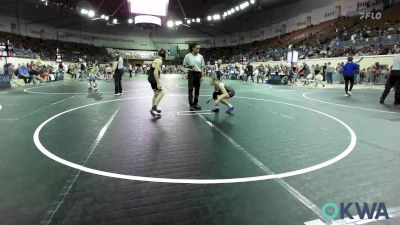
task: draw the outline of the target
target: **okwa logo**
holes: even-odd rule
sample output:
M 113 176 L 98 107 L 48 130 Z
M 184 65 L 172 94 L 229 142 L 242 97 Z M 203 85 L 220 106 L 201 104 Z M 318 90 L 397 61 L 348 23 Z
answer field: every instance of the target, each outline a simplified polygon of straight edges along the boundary
M 354 219 L 354 218 L 350 211 L 355 208 L 358 215 L 359 219 L 389 219 L 389 217 L 385 203 L 373 203 L 371 206 L 367 203 L 340 203 L 339 206 L 335 203 L 330 203 L 323 204 L 322 211 L 322 216 L 327 219 L 330 220 L 341 219 L 349 218 L 350 219 Z

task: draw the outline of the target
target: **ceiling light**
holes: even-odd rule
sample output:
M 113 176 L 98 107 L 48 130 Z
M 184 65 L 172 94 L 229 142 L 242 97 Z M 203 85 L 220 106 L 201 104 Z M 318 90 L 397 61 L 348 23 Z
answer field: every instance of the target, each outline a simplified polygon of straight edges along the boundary
M 109 16 L 105 16 L 104 20 L 105 19 L 107 22 L 109 20 Z
M 250 3 L 253 4 L 255 3 L 255 0 L 250 0 Z
M 196 20 L 197 23 L 200 23 L 201 21 L 200 17 L 199 19 L 198 17 Z
M 117 19 L 113 19 L 113 24 L 117 24 L 118 22 L 118 20 Z
M 189 18 L 187 21 L 187 24 L 191 24 L 191 20 Z
M 195 22 L 197 21 L 194 19 L 192 19 L 193 24 Z
M 170 21 L 167 22 L 167 26 L 170 28 L 172 28 L 174 26 L 174 22 L 170 20 Z
M 105 19 L 106 16 L 105 15 L 101 15 L 101 19 Z
M 85 9 L 81 9 L 81 14 L 85 15 L 86 13 L 87 15 L 87 10 Z
M 213 20 L 220 20 L 221 16 L 219 14 L 215 14 L 214 16 L 213 14 Z
M 240 9 L 242 9 L 242 10 L 249 6 L 249 2 L 245 1 L 247 2 L 245 2 L 240 5 Z
M 89 10 L 91 11 L 88 11 L 88 15 L 91 19 L 92 18 L 95 16 L 95 12 L 93 10 Z
M 128 23 L 131 24 L 133 23 L 133 19 L 129 18 L 131 19 L 128 19 Z
M 208 21 L 211 21 L 212 19 L 211 15 L 210 17 L 209 15 L 207 18 Z
M 160 17 L 147 15 L 137 15 L 139 16 L 135 16 L 135 24 L 139 24 L 137 25 L 144 24 L 153 24 L 158 26 L 162 26 L 161 25 L 162 22 Z
M 239 6 L 236 6 L 235 9 L 237 11 L 241 10 L 240 9 Z
M 235 11 L 235 9 L 233 7 L 231 10 L 231 13 L 234 13 Z

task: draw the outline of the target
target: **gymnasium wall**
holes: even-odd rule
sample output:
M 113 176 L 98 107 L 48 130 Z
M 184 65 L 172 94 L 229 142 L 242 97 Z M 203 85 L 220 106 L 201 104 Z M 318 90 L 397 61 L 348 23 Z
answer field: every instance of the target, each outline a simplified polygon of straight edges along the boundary
M 13 31 L 10 24 L 18 24 L 17 19 L 12 17 L 0 16 L 0 31 L 10 33 L 19 34 L 26 36 L 45 39 L 79 43 L 87 44 L 102 47 L 107 47 L 123 49 L 154 50 L 161 48 L 169 49 L 170 45 L 177 45 L 181 49 L 188 49 L 187 42 L 196 41 L 203 43 L 208 42 L 211 44 L 202 44 L 206 47 L 211 47 L 212 40 L 200 37 L 196 38 L 191 37 L 173 38 L 153 38 L 149 36 L 137 36 L 131 37 L 127 36 L 103 34 L 92 33 L 74 30 L 60 29 L 56 29 L 51 27 L 35 24 L 29 24 L 29 20 L 19 23 L 19 28 Z
M 354 62 L 359 62 L 360 60 L 360 68 L 362 69 L 367 68 L 373 65 L 377 62 L 381 65 L 386 65 L 390 66 L 393 65 L 393 61 L 394 55 L 380 55 L 378 56 L 372 56 L 354 57 Z M 326 63 L 331 62 L 332 65 L 337 66 L 338 63 L 346 63 L 347 61 L 347 57 L 338 57 L 336 58 L 312 59 L 302 60 L 298 63 L 301 64 L 304 62 L 311 66 L 312 65 L 323 65 Z M 269 61 L 261 64 L 266 65 L 268 64 L 272 66 L 284 64 L 287 64 L 287 62 L 277 61 Z M 253 66 L 258 66 L 262 63 L 253 63 L 252 62 Z
M 259 25 L 261 28 L 250 31 L 246 31 L 216 38 L 215 42 L 217 47 L 230 46 L 264 40 L 270 38 L 278 36 L 282 34 L 290 32 L 307 27 L 309 25 L 315 25 L 320 23 L 338 18 L 339 14 L 343 16 L 359 14 L 360 11 L 370 11 L 374 8 L 379 9 L 383 8 L 383 4 L 375 5 L 378 1 L 379 4 L 381 0 L 302 0 L 291 4 L 283 6 L 267 11 L 263 11 L 261 15 L 256 15 L 243 22 L 241 26 L 244 27 L 251 27 L 255 24 Z M 368 2 L 375 7 L 373 7 L 360 9 L 357 5 Z M 263 24 L 269 24 L 264 26 Z
M 381 55 L 379 56 L 373 56 L 355 57 L 353 62 L 357 62 L 361 60 L 360 65 L 361 69 L 367 68 L 378 62 L 382 65 L 386 65 L 391 66 L 393 62 L 394 55 Z M 338 63 L 347 62 L 347 57 L 340 57 L 336 58 L 314 59 L 303 60 L 298 63 L 303 64 L 301 63 L 305 62 L 310 65 L 322 65 L 325 63 L 331 62 L 335 67 Z M 32 61 L 36 62 L 37 60 L 28 59 L 20 58 L 12 58 L 7 60 L 15 65 L 28 63 Z M 276 66 L 275 65 L 287 64 L 287 62 L 279 61 L 269 61 L 261 64 L 266 65 Z M 0 58 L 0 74 L 2 74 L 3 67 L 5 63 L 5 58 Z M 49 65 L 53 65 L 56 63 L 52 61 L 40 61 L 44 64 Z M 255 66 L 258 66 L 262 63 L 251 63 Z
M 18 23 L 16 18 L 0 16 L 0 31 L 8 32 L 12 32 L 11 24 L 18 24 L 18 31 L 21 35 L 39 38 L 82 43 L 103 47 L 124 49 L 153 50 L 161 48 L 169 49 L 169 45 L 178 45 L 179 49 L 188 49 L 187 43 L 195 41 L 202 43 L 202 47 L 214 47 L 231 46 L 263 40 L 306 27 L 311 24 L 315 25 L 319 23 L 337 18 L 340 10 L 342 15 L 350 15 L 356 13 L 358 9 L 358 4 L 367 2 L 372 3 L 384 0 L 302 0 L 294 3 L 253 14 L 245 16 L 232 17 L 232 23 L 242 24 L 244 31 L 225 36 L 221 36 L 214 38 L 202 36 L 195 37 L 188 35 L 187 37 L 165 38 L 153 38 L 142 33 L 138 34 L 133 37 L 117 35 L 111 35 L 92 33 L 81 31 L 61 29 L 57 29 L 36 24 L 29 24 L 29 20 Z M 367 11 L 372 9 L 362 9 Z

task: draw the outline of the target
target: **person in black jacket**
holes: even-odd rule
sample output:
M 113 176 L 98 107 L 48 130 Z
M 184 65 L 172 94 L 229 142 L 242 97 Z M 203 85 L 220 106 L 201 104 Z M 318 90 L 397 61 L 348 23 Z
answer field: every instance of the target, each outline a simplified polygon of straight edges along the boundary
M 396 54 L 394 58 L 393 66 L 391 67 L 385 87 L 385 89 L 381 97 L 380 102 L 382 104 L 384 104 L 386 98 L 390 92 L 390 90 L 394 87 L 396 91 L 395 94 L 395 100 L 394 104 L 399 106 L 400 102 L 400 54 Z
M 246 82 L 248 82 L 248 79 L 250 76 L 254 84 L 254 78 L 253 71 L 254 73 L 254 68 L 250 63 L 250 61 L 247 65 L 246 70 L 246 74 L 247 74 L 246 78 Z

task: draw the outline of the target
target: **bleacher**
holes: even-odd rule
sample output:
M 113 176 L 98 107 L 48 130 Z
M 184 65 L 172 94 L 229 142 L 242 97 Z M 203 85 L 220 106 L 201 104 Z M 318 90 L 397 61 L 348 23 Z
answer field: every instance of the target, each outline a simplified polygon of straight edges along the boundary
M 359 15 L 351 17 L 343 17 L 314 25 L 272 38 L 239 46 L 222 47 L 209 49 L 205 49 L 201 52 L 205 57 L 207 61 L 212 61 L 217 59 L 221 59 L 227 62 L 239 61 L 242 57 L 246 57 L 249 61 L 268 61 L 272 60 L 277 61 L 284 59 L 287 54 L 289 44 L 295 46 L 297 50 L 303 58 L 312 58 L 333 57 L 363 55 L 386 54 L 390 53 L 395 44 L 400 44 L 400 8 L 400 4 L 397 4 L 392 7 L 384 10 L 380 20 L 367 19 L 361 21 Z

